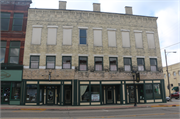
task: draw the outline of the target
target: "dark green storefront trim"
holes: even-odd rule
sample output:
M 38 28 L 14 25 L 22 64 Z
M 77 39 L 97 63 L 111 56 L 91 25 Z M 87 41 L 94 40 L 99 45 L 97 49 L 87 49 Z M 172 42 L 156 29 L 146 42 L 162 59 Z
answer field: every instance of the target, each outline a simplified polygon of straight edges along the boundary
M 132 80 L 115 80 L 113 81 L 118 81 L 121 83 L 119 84 L 104 84 L 101 82 L 106 82 L 105 80 L 101 81 L 103 80 L 96 81 L 98 80 L 80 80 L 74 79 L 76 80 L 51 80 L 51 82 L 55 81 L 59 81 L 62 83 L 60 84 L 43 84 L 44 86 L 47 85 L 52 85 L 59 86 L 57 93 L 58 95 L 57 101 L 57 105 L 62 106 L 64 105 L 64 97 L 65 95 L 64 90 L 66 85 L 70 85 L 72 86 L 72 90 L 74 90 L 75 91 L 71 94 L 75 97 L 71 96 L 72 100 L 72 105 L 75 106 L 79 105 L 82 103 L 89 103 L 89 106 L 93 104 L 92 103 L 96 102 L 100 102 L 99 106 L 100 105 L 102 105 L 105 103 L 104 100 L 104 86 L 109 86 L 107 85 L 115 86 L 116 93 L 115 91 L 116 97 L 115 95 L 116 99 L 114 103 L 114 98 L 113 100 L 113 104 L 117 104 L 117 101 L 120 101 L 120 105 L 124 104 L 124 102 L 125 100 L 125 104 L 128 104 L 127 99 L 127 88 L 125 88 L 129 85 L 133 85 L 133 83 L 127 83 L 127 81 L 134 81 Z M 136 83 L 136 85 L 143 85 L 144 101 L 144 103 L 147 103 L 146 94 L 146 87 L 145 89 L 146 84 L 152 84 L 153 87 L 151 88 L 154 88 L 153 84 L 160 84 L 161 96 L 162 102 L 163 103 L 167 102 L 166 101 L 165 96 L 165 91 L 162 89 L 166 88 L 164 86 L 164 81 L 163 79 L 160 79 L 156 80 L 140 80 L 143 82 L 139 83 Z M 26 81 L 37 81 L 37 105 L 41 104 L 40 103 L 39 101 L 40 95 L 40 86 L 39 81 L 49 81 L 47 80 L 26 80 L 24 79 L 22 83 L 22 87 L 26 90 L 22 89 L 22 94 L 24 94 L 21 98 L 21 103 L 23 106 L 26 102 L 26 91 L 27 93 L 26 86 Z M 88 102 L 81 102 L 80 99 L 80 86 L 83 85 L 88 85 L 89 87 L 89 98 L 90 98 Z M 91 101 L 91 89 L 92 85 L 96 85 L 100 86 L 100 101 Z M 120 100 L 117 100 L 117 90 L 119 90 L 120 96 Z M 154 94 L 154 90 L 153 92 L 153 102 L 151 103 L 157 103 Z M 90 84 L 83 84 L 79 83 L 82 81 L 84 82 L 86 81 Z M 72 83 L 70 84 L 64 84 L 65 81 L 69 81 Z M 91 82 L 99 82 L 99 84 L 91 84 Z M 145 83 L 145 81 L 152 81 L 152 83 Z M 125 93 L 125 99 L 124 101 L 123 98 L 123 94 L 124 93 Z M 154 83 L 154 81 L 160 81 L 160 83 Z M 137 100 L 137 103 L 140 104 L 140 100 L 141 99 Z M 124 86 L 124 92 L 123 92 L 123 84 Z M 120 88 L 116 88 L 117 85 Z M 138 92 L 137 92 L 138 95 L 140 93 Z M 107 80 L 108 82 L 111 80 Z M 161 102 L 157 102 L 160 103 L 162 103 Z M 114 96 L 114 93 L 113 91 L 113 93 Z M 107 104 L 107 99 L 106 102 Z M 86 106 L 88 105 L 83 105 Z M 112 89 L 114 90 L 114 88 Z M 138 90 L 139 91 L 139 87 Z M 59 101 L 59 105 L 58 103 Z M 93 106 L 95 106 L 94 104 Z M 44 101 L 43 102 L 44 104 Z

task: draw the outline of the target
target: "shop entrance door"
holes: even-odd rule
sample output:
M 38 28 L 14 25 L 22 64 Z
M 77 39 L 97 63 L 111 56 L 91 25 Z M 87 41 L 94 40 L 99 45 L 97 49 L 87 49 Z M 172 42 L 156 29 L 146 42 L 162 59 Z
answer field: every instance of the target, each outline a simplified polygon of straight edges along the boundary
M 64 105 L 72 105 L 72 86 L 66 85 L 64 87 Z
M 113 86 L 107 86 L 106 91 L 106 104 L 113 104 L 114 97 L 113 99 L 114 96 L 113 93 Z
M 10 95 L 10 86 L 1 86 L 1 104 L 8 104 L 9 103 Z
M 134 103 L 135 102 L 134 93 L 134 86 L 129 86 L 129 103 Z
M 47 103 L 45 104 L 52 105 L 53 105 L 55 101 L 55 90 L 54 92 L 55 88 L 54 86 L 47 86 L 47 95 L 46 93 L 47 97 L 46 96 Z

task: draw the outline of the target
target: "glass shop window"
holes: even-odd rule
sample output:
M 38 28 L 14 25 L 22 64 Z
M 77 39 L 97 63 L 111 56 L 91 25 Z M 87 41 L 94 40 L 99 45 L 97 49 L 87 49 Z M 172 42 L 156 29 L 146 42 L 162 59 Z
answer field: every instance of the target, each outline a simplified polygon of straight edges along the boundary
M 153 99 L 153 95 L 152 84 L 146 84 L 145 89 L 146 87 L 146 99 Z
M 161 95 L 160 84 L 156 84 L 152 85 L 154 86 L 154 93 L 155 99 L 157 99 L 161 98 Z
M 89 86 L 87 85 L 81 85 L 80 88 L 80 101 L 85 102 L 89 102 L 90 101 L 89 98 L 90 100 L 89 95 L 90 97 L 89 92 Z
M 100 101 L 100 86 L 92 86 L 91 84 L 91 101 Z
M 37 100 L 37 85 L 33 85 L 29 84 L 27 86 L 26 98 L 26 102 L 36 102 Z
M 20 99 L 21 85 L 21 83 L 19 83 L 13 82 L 12 85 L 12 90 L 11 99 Z

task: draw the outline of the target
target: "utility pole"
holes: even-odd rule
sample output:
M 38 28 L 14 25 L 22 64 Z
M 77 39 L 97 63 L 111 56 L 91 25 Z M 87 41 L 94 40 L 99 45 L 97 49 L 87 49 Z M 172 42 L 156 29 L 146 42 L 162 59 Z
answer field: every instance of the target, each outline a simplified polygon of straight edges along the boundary
M 166 68 L 168 80 L 168 86 L 169 90 L 170 100 L 168 101 L 171 101 L 171 97 L 170 84 L 169 78 L 168 67 L 167 62 L 166 49 L 164 49 L 165 55 L 166 64 Z

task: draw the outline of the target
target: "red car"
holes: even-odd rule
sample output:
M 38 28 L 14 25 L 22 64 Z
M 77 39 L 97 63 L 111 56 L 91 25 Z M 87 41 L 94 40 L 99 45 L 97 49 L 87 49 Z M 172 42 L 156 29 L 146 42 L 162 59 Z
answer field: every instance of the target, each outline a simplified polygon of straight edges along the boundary
M 171 94 L 171 98 L 173 98 L 178 99 L 180 96 L 180 92 L 175 92 Z

